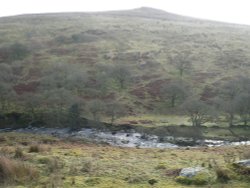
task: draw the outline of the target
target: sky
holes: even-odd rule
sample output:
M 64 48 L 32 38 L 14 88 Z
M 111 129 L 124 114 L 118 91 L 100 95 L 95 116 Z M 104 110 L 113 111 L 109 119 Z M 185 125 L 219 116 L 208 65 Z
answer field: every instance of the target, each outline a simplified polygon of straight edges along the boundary
M 88 12 L 97 11 L 120 10 L 137 8 L 142 7 L 149 7 L 161 9 L 165 11 L 182 15 L 205 19 L 221 21 L 225 22 L 234 23 L 245 24 L 250 25 L 250 0 L 0 0 L 0 17 L 5 16 L 33 13 L 65 12 Z

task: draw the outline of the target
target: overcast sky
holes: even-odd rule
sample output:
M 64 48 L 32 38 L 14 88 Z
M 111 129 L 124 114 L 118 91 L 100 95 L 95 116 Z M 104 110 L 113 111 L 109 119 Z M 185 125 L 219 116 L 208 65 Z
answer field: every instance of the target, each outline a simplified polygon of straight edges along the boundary
M 73 12 L 96 11 L 119 10 L 136 8 L 144 6 L 156 8 L 164 10 L 169 12 L 195 17 L 228 22 L 235 23 L 246 24 L 250 25 L 250 0 L 0 0 L 0 16 L 19 15 L 19 14 L 36 13 L 59 12 Z

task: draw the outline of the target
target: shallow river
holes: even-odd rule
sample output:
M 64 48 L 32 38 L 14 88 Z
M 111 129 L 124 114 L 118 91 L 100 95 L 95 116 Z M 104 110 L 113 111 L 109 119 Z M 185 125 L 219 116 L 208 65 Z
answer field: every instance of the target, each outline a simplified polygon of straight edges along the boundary
M 82 129 L 78 131 L 73 132 L 66 128 L 40 128 L 31 127 L 25 128 L 15 130 L 5 129 L 0 129 L 0 132 L 8 131 L 16 132 L 29 133 L 42 134 L 53 135 L 61 138 L 65 138 L 69 137 L 73 138 L 86 139 L 92 141 L 98 142 L 107 143 L 114 146 L 127 147 L 151 148 L 174 148 L 186 146 L 185 147 L 191 146 L 193 147 L 204 146 L 212 147 L 216 146 L 235 145 L 250 145 L 250 141 L 233 142 L 218 140 L 194 140 L 191 138 L 185 138 L 179 137 L 175 138 L 171 136 L 164 137 L 164 143 L 158 136 L 152 135 L 147 135 L 131 131 L 129 132 L 122 131 L 118 132 L 101 131 L 93 129 Z M 173 144 L 177 142 L 179 144 Z

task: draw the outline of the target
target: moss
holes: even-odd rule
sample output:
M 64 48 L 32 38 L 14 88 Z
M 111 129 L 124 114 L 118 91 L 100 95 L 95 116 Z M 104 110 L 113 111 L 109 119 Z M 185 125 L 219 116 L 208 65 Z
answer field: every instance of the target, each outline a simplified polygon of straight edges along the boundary
M 211 180 L 211 175 L 207 173 L 200 173 L 194 176 L 189 178 L 189 177 L 180 176 L 176 177 L 176 181 L 179 183 L 187 185 L 204 185 L 208 184 Z
M 101 179 L 99 178 L 88 178 L 90 179 L 85 180 L 85 184 L 87 184 L 89 186 L 95 186 L 101 183 Z
M 166 169 L 166 167 L 164 163 L 162 163 L 158 164 L 155 168 L 157 170 Z

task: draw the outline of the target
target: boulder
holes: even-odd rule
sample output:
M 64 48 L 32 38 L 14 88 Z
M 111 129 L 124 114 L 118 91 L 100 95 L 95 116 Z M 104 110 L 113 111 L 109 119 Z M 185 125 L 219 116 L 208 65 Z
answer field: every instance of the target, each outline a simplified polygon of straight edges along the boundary
M 250 168 L 250 159 L 246 159 L 248 160 L 243 160 L 235 162 L 235 164 L 240 166 Z
M 213 180 L 214 179 L 212 175 L 208 172 L 208 170 L 202 167 L 190 167 L 188 168 L 183 168 L 180 172 L 178 177 L 176 177 L 176 181 L 183 184 L 188 185 L 192 185 L 190 184 L 197 185 L 203 185 L 207 184 Z
M 201 167 L 190 167 L 188 168 L 184 168 L 180 171 L 179 176 L 189 177 L 190 178 L 197 175 L 197 174 L 205 171 L 205 168 Z
M 248 176 L 249 180 L 250 178 L 250 159 L 246 159 L 246 160 L 237 161 L 234 163 L 233 164 L 235 171 L 239 174 Z

